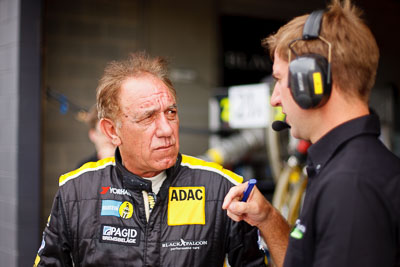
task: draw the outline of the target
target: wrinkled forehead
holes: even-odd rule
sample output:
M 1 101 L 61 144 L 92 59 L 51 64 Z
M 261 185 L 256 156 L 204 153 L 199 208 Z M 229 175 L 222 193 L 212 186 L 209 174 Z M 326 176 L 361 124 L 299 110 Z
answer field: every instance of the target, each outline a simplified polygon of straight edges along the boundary
M 149 73 L 145 73 L 138 76 L 128 78 L 122 83 L 122 87 L 128 88 L 136 91 L 136 94 L 145 96 L 149 96 L 153 94 L 163 93 L 167 93 L 175 99 L 175 94 L 173 89 L 169 88 L 167 84 L 161 79 Z
M 139 109 L 164 109 L 171 106 L 175 105 L 175 99 L 173 95 L 169 92 L 155 92 L 146 96 L 138 97 L 138 104 L 136 107 Z
M 120 102 L 122 110 L 125 111 L 129 110 L 134 111 L 138 111 L 144 109 L 162 109 L 166 108 L 170 106 L 176 105 L 176 100 L 174 95 L 169 88 L 163 81 L 156 77 L 151 75 L 144 75 L 142 76 L 133 78 L 129 78 L 123 83 L 121 87 L 120 98 Z

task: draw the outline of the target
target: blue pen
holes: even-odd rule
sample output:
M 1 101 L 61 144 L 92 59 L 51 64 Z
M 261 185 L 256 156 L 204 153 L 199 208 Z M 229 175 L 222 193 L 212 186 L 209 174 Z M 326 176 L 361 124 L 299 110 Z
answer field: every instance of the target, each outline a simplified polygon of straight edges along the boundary
M 247 188 L 245 189 L 243 197 L 241 201 L 246 202 L 254 186 L 257 182 L 257 180 L 255 179 L 250 179 L 248 183 Z

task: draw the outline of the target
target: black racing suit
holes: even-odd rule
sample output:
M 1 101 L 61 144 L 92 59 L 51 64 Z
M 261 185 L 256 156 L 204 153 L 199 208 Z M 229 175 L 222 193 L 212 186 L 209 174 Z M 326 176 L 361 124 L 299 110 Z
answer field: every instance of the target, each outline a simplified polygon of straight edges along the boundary
M 123 167 L 118 149 L 115 157 L 85 164 L 81 168 L 60 177 L 60 187 L 56 195 L 48 223 L 44 231 L 42 243 L 35 261 L 35 266 L 172 266 L 222 266 L 227 258 L 231 266 L 264 266 L 264 253 L 259 249 L 257 229 L 243 222 L 233 222 L 221 207 L 224 198 L 230 187 L 243 181 L 243 178 L 213 163 L 208 163 L 195 158 L 179 154 L 175 165 L 167 170 L 167 176 L 156 197 L 156 202 L 147 223 L 142 190 L 151 192 L 151 181 L 136 176 Z

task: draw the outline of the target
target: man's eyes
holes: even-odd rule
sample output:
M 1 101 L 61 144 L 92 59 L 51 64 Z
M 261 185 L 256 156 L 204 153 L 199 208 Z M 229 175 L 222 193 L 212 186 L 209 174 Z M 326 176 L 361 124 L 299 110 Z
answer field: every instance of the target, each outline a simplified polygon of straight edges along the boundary
M 150 115 L 143 116 L 141 120 L 138 122 L 146 123 L 151 122 L 154 118 L 154 114 L 148 114 Z
M 177 114 L 177 110 L 175 109 L 168 109 L 166 113 L 168 118 L 170 119 L 174 119 L 175 118 Z
M 149 114 L 144 116 L 137 120 L 136 122 L 139 123 L 147 124 L 153 122 L 156 118 L 158 115 L 158 113 L 151 113 Z M 169 109 L 166 111 L 165 112 L 166 117 L 171 120 L 175 119 L 177 115 L 177 109 L 173 108 L 175 109 Z
M 150 113 L 146 114 L 141 115 L 143 116 L 139 116 L 133 121 L 136 123 L 142 124 L 143 123 L 148 123 L 153 119 L 154 115 L 153 113 Z

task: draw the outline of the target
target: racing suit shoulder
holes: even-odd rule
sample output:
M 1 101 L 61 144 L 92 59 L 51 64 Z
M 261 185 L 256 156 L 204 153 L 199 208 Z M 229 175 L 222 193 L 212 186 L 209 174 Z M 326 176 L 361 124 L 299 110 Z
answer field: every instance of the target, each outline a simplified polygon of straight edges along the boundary
M 234 185 L 237 185 L 243 182 L 243 177 L 229 170 L 224 168 L 220 165 L 216 163 L 212 162 L 208 162 L 201 159 L 195 157 L 182 154 L 182 158 L 181 165 L 189 168 L 194 169 L 204 170 L 216 173 L 220 175 L 229 181 Z
M 77 220 L 79 216 L 77 207 L 82 203 L 85 202 L 86 211 L 81 206 L 83 212 L 87 211 L 87 206 L 94 207 L 98 204 L 98 195 L 101 194 L 101 185 L 106 181 L 110 181 L 109 168 L 115 166 L 115 161 L 113 157 L 100 160 L 96 162 L 88 162 L 77 169 L 60 176 L 59 181 L 59 188 L 54 199 L 52 209 L 47 224 L 43 233 L 42 245 L 39 249 L 34 266 L 45 266 L 52 264 L 55 266 L 72 266 L 73 253 L 75 253 L 79 250 L 77 241 L 79 238 L 76 231 L 80 226 Z M 92 216 L 92 221 L 87 225 L 94 225 L 94 216 Z
M 115 159 L 114 157 L 110 157 L 108 158 L 102 159 L 96 162 L 90 162 L 86 163 L 79 168 L 75 170 L 69 172 L 60 176 L 59 181 L 59 185 L 60 187 L 67 183 L 67 182 L 79 177 L 86 173 L 92 172 L 106 168 L 108 166 L 115 166 Z

